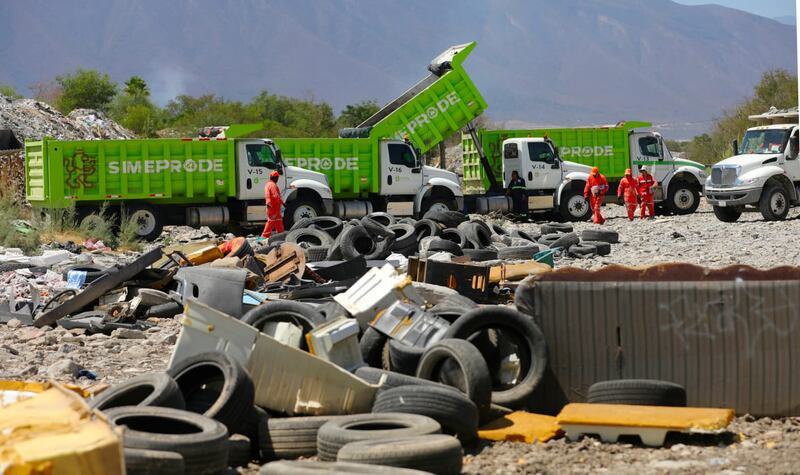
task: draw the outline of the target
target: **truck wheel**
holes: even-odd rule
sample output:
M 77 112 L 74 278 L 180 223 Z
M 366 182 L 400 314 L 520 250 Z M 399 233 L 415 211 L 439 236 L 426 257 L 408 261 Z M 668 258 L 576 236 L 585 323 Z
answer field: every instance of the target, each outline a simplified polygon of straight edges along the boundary
M 771 221 L 784 220 L 788 214 L 789 208 L 789 199 L 786 192 L 783 187 L 777 184 L 771 184 L 766 187 L 759 201 L 759 210 L 766 221 Z
M 700 203 L 700 196 L 697 187 L 683 181 L 678 181 L 669 186 L 667 201 L 666 205 L 671 212 L 677 215 L 693 214 L 697 209 Z
M 422 201 L 422 206 L 420 212 L 420 217 L 422 217 L 429 211 L 433 210 L 442 212 L 451 210 L 456 211 L 457 207 L 456 203 L 452 200 L 445 198 L 430 198 Z
M 314 218 L 323 214 L 319 204 L 318 204 L 311 200 L 303 198 L 298 198 L 285 204 L 284 221 L 285 228 L 290 229 L 293 225 L 296 222 L 303 218 Z
M 136 204 L 131 207 L 128 212 L 128 219 L 135 224 L 135 233 L 138 238 L 148 241 L 152 241 L 156 239 L 161 235 L 163 228 L 163 222 L 160 215 L 152 206 L 145 204 Z
M 565 192 L 562 195 L 559 206 L 559 213 L 563 219 L 570 221 L 587 221 L 591 216 L 591 208 L 588 202 L 580 190 L 573 189 Z
M 718 220 L 729 223 L 736 222 L 742 214 L 742 209 L 735 207 L 723 207 L 713 206 L 714 213 Z

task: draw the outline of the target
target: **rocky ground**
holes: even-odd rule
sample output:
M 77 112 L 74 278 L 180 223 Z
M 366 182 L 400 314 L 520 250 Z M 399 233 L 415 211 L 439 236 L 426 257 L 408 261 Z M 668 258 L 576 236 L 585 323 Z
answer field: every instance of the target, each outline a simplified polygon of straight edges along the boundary
M 484 444 L 466 451 L 464 472 L 469 474 L 532 473 L 714 473 L 727 474 L 750 473 L 797 473 L 796 455 L 800 449 L 800 418 L 762 419 L 742 415 L 730 426 L 731 432 L 721 437 L 670 437 L 665 448 L 647 448 L 634 443 L 605 444 L 590 438 L 575 442 L 560 439 L 537 445 L 510 443 Z M 745 214 L 737 224 L 720 223 L 705 204 L 695 215 L 679 217 L 660 217 L 654 220 L 628 222 L 622 207 L 611 205 L 604 208 L 608 221 L 605 227 L 618 230 L 621 240 L 607 257 L 578 260 L 563 258 L 556 265 L 595 268 L 608 264 L 645 265 L 658 262 L 681 261 L 716 267 L 739 263 L 763 268 L 796 263 L 800 253 L 792 238 L 800 229 L 799 213 L 795 210 L 785 222 L 764 222 L 759 214 Z M 86 336 L 81 330 L 41 329 L 12 325 L 0 325 L 0 379 L 55 380 L 79 384 L 84 387 L 117 383 L 135 375 L 165 369 L 180 328 L 179 322 L 170 319 L 158 321 L 156 327 L 145 331 L 123 331 L 111 336 L 98 335 Z M 166 244 L 208 237 L 208 231 L 171 227 L 161 239 Z M 81 255 L 106 265 L 116 259 L 131 259 L 130 255 L 115 257 L 97 253 Z M 507 221 L 497 221 L 511 229 L 536 230 L 537 224 L 514 224 Z M 0 283 L 14 287 L 14 279 L 0 272 Z M 594 227 L 591 223 L 575 224 L 576 231 Z M 257 465 L 240 470 L 247 474 L 257 473 Z M 52 275 L 44 279 L 59 280 Z

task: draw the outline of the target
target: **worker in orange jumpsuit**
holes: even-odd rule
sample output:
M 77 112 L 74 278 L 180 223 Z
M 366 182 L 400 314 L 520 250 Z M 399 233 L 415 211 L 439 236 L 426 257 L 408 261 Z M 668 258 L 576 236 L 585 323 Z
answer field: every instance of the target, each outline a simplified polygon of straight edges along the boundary
M 279 177 L 278 171 L 271 171 L 270 178 L 265 187 L 266 214 L 267 220 L 262 233 L 262 237 L 269 238 L 273 230 L 279 233 L 284 232 L 284 228 L 281 208 L 284 203 L 281 197 L 280 190 L 277 184 Z
M 654 177 L 649 172 L 646 167 L 642 167 L 637 182 L 637 187 L 639 195 L 641 199 L 640 208 L 640 218 L 644 220 L 648 212 L 650 218 L 654 218 L 654 199 L 653 190 L 658 184 Z
M 638 204 L 639 198 L 638 189 L 637 191 L 638 184 L 632 175 L 631 169 L 626 169 L 625 174 L 618 186 L 617 193 L 619 199 L 624 199 L 624 205 L 626 206 L 628 218 L 632 221 L 634 218 L 635 210 Z
M 584 195 L 586 199 L 590 200 L 591 209 L 593 210 L 593 222 L 597 224 L 602 224 L 606 221 L 601 214 L 601 207 L 603 202 L 603 198 L 609 189 L 608 183 L 606 179 L 599 171 L 599 167 L 593 167 L 591 173 L 588 178 L 584 191 Z

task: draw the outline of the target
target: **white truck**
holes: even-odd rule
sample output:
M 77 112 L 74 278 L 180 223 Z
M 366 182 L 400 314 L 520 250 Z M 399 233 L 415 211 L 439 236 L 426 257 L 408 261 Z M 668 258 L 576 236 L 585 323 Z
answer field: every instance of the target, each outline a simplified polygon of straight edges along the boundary
M 737 141 L 733 142 L 734 155 L 714 165 L 705 186 L 705 197 L 713 207 L 715 216 L 722 222 L 736 222 L 747 207 L 754 207 L 761 213 L 765 220 L 772 221 L 785 219 L 791 206 L 800 205 L 800 162 L 798 158 L 798 124 L 775 124 L 748 128 L 739 147 Z

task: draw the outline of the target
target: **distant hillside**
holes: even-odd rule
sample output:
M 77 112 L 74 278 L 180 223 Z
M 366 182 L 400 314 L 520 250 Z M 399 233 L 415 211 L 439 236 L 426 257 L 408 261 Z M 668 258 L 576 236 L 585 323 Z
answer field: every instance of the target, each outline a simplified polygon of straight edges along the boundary
M 514 120 L 536 124 L 580 124 L 616 122 L 621 119 L 651 120 L 676 138 L 685 138 L 705 129 L 716 114 L 746 97 L 764 69 L 779 67 L 796 70 L 795 29 L 765 18 L 718 6 L 683 6 L 668 0 L 462 0 L 457 2 L 369 0 L 215 0 L 84 0 L 77 2 L 30 0 L 23 2 L 0 2 L 0 79 L 27 93 L 27 86 L 72 70 L 78 65 L 109 72 L 117 81 L 138 73 L 148 79 L 155 98 L 163 103 L 176 94 L 213 92 L 229 98 L 249 98 L 261 90 L 328 101 L 337 109 L 363 99 L 391 100 L 426 74 L 425 68 L 430 59 L 450 45 L 478 40 L 478 47 L 465 65 L 489 103 L 488 116 L 494 120 Z
M 786 16 L 782 16 L 773 18 L 774 20 L 787 25 L 796 25 L 796 16 L 793 16 L 790 15 Z

